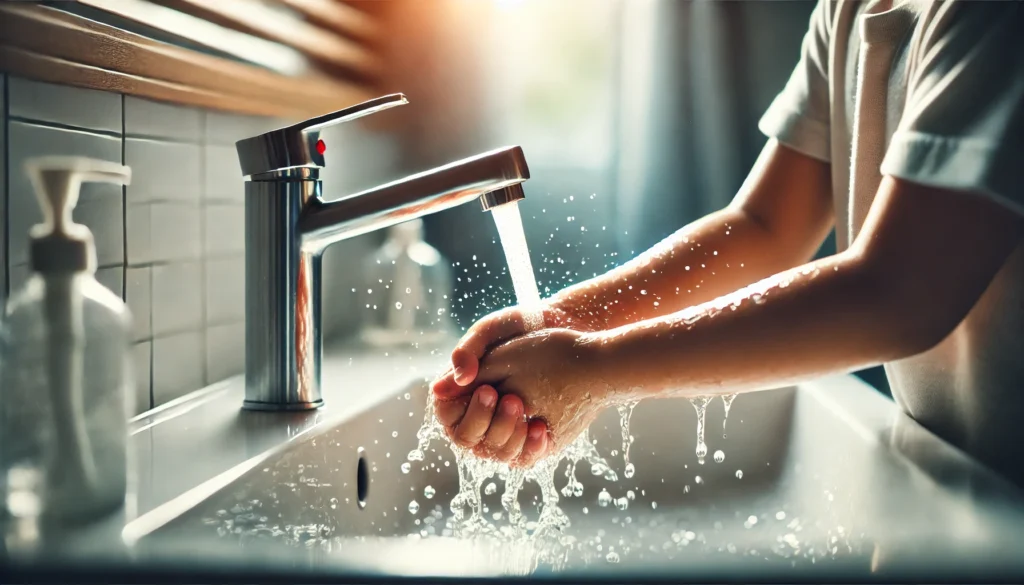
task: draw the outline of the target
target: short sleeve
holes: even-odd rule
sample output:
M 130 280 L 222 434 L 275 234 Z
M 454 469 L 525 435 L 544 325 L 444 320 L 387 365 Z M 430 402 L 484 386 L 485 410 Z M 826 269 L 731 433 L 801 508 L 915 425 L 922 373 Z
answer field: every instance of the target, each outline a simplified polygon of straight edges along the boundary
M 918 30 L 921 36 L 911 44 L 907 100 L 902 118 L 892 138 L 881 168 L 883 174 L 931 186 L 968 191 L 991 197 L 1017 213 L 1024 215 L 1024 33 L 1024 5 L 1017 2 L 948 2 L 931 5 L 922 17 Z
M 782 92 L 776 97 L 759 122 L 759 128 L 766 135 L 804 154 L 827 162 L 830 158 L 830 94 L 828 74 L 831 0 L 820 0 L 811 15 L 809 27 L 804 37 L 799 61 Z

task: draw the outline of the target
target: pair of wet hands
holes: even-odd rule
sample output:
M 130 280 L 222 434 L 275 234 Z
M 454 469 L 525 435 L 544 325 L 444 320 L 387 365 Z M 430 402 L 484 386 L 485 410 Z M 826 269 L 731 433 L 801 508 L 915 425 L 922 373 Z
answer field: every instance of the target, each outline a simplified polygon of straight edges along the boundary
M 479 457 L 507 462 L 514 466 L 529 467 L 545 456 L 552 446 L 546 423 L 540 419 L 527 420 L 523 399 L 513 394 L 500 395 L 493 386 L 486 384 L 473 385 L 479 369 L 479 360 L 476 355 L 460 346 L 453 353 L 451 367 L 432 384 L 436 417 L 446 429 L 453 443 L 472 452 Z

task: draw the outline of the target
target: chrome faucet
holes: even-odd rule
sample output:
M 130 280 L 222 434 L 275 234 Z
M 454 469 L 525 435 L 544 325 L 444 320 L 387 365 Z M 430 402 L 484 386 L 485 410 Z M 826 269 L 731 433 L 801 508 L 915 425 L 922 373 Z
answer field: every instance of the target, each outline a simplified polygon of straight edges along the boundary
M 243 174 L 249 178 L 245 185 L 246 321 L 246 363 L 244 408 L 260 410 L 300 410 L 317 408 L 323 405 L 320 385 L 322 344 L 321 321 L 321 255 L 334 242 L 438 212 L 480 197 L 484 210 L 525 197 L 521 185 L 530 175 L 521 147 L 515 146 L 487 152 L 332 201 L 323 200 L 319 169 L 325 165 L 320 129 L 407 103 L 404 94 L 392 94 L 235 143 Z

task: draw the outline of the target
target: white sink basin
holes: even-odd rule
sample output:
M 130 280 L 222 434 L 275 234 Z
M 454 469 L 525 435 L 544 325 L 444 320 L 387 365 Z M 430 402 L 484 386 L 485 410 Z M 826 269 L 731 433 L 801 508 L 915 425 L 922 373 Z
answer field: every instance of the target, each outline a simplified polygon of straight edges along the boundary
M 621 442 L 617 412 L 607 412 L 590 429 L 599 449 L 620 475 L 616 483 L 591 475 L 582 464 L 576 475 L 585 484 L 582 498 L 563 498 L 560 504 L 572 521 L 553 554 L 537 557 L 529 546 L 452 539 L 445 530 L 449 502 L 459 487 L 454 459 L 446 445 L 438 444 L 406 474 L 401 470 L 422 420 L 426 389 L 421 382 L 342 422 L 321 425 L 278 449 L 254 459 L 140 518 L 126 530 L 143 554 L 243 554 L 248 565 L 280 558 L 313 561 L 318 570 L 424 575 L 550 574 L 578 578 L 605 576 L 609 570 L 637 575 L 731 577 L 776 575 L 790 577 L 965 576 L 1024 573 L 1024 499 L 1019 492 L 899 414 L 892 403 L 845 375 L 809 385 L 740 396 L 732 406 L 724 439 L 722 401 L 715 399 L 708 408 L 706 464 L 699 465 L 695 454 L 696 414 L 687 400 L 644 401 L 632 416 L 634 478 L 624 479 Z M 602 488 L 616 499 L 635 492 L 627 510 L 597 504 Z M 519 495 L 526 514 L 536 516 L 537 487 L 530 485 Z M 500 482 L 496 493 L 484 497 L 488 516 L 502 511 Z M 560 470 L 555 483 L 560 489 L 567 481 Z M 722 463 L 714 460 L 717 449 L 725 453 Z

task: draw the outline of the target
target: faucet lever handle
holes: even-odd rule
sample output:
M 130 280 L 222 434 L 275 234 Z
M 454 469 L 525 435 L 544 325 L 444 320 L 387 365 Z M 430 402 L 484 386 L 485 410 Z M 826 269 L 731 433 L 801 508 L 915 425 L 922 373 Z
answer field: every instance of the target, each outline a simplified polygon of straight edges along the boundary
M 375 98 L 346 108 L 309 119 L 287 127 L 237 141 L 236 147 L 243 176 L 248 176 L 299 167 L 324 167 L 324 156 L 317 148 L 320 130 L 326 127 L 352 120 L 396 106 L 409 103 L 406 96 L 400 92 Z

